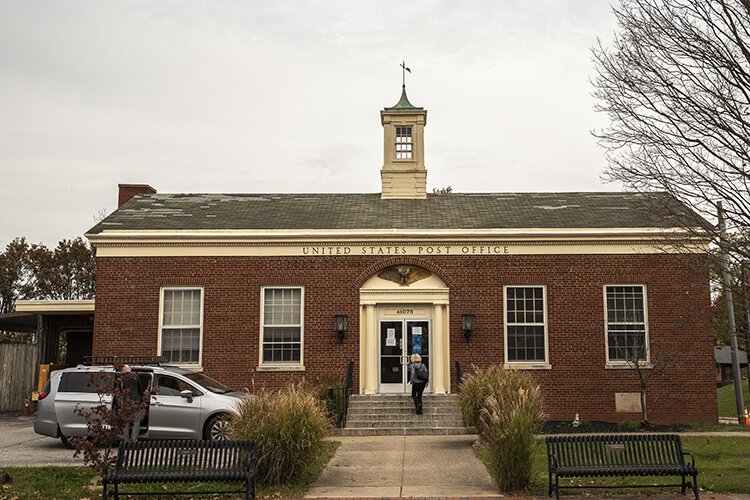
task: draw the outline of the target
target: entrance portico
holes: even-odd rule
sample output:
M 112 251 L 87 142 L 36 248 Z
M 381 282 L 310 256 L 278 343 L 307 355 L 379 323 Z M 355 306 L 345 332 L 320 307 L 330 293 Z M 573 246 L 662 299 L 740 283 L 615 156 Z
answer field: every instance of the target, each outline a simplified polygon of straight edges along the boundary
M 449 289 L 439 277 L 420 267 L 408 265 L 389 267 L 370 277 L 360 289 L 360 381 L 359 394 L 404 393 L 410 390 L 407 384 L 407 368 L 409 356 L 415 352 L 422 355 L 430 371 L 429 391 L 435 393 L 450 393 L 449 294 Z

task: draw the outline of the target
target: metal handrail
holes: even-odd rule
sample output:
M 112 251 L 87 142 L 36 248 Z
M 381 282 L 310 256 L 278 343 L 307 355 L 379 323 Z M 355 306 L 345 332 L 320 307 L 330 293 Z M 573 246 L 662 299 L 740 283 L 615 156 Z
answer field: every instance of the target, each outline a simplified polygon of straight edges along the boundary
M 345 376 L 343 381 L 343 385 L 338 387 L 331 387 L 327 389 L 327 400 L 328 412 L 334 420 L 336 427 L 341 428 L 345 427 L 348 413 L 349 400 L 353 386 L 353 367 L 354 363 L 351 360 L 348 364 Z

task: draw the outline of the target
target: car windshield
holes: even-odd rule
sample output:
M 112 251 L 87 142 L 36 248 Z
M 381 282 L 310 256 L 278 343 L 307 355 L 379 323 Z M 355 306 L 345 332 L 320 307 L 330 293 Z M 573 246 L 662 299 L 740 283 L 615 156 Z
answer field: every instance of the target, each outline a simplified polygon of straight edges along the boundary
M 224 394 L 232 391 L 232 390 L 215 380 L 201 373 L 195 372 L 188 372 L 186 373 L 182 373 L 182 375 L 209 391 L 218 394 Z

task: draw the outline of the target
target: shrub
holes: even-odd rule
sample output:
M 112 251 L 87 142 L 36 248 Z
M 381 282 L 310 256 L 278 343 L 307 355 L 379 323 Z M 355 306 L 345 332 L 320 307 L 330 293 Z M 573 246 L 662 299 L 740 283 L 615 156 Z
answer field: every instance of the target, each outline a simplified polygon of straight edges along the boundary
M 310 392 L 292 386 L 278 392 L 261 394 L 256 397 L 244 400 L 238 407 L 239 416 L 232 421 L 230 431 L 233 439 L 255 440 L 257 448 L 257 481 L 262 484 L 273 485 L 295 483 L 303 479 L 311 466 L 324 450 L 323 441 L 330 425 L 322 403 Z
M 538 432 L 545 417 L 540 388 L 534 384 L 533 380 L 527 373 L 515 370 L 507 370 L 497 366 L 492 366 L 484 370 L 476 370 L 474 374 L 467 376 L 461 387 L 459 399 L 467 424 L 476 426 L 484 443 L 484 455 L 489 469 L 502 491 L 512 491 L 526 488 L 531 480 L 532 459 L 535 442 L 534 434 Z
M 481 422 L 480 415 L 481 411 L 486 405 L 488 398 L 493 395 L 497 396 L 500 392 L 507 393 L 516 393 L 518 389 L 532 387 L 534 382 L 523 372 L 505 369 L 497 365 L 492 365 L 487 368 L 479 370 L 476 366 L 472 366 L 473 372 L 465 376 L 459 388 L 458 399 L 466 425 L 474 427 L 481 431 Z

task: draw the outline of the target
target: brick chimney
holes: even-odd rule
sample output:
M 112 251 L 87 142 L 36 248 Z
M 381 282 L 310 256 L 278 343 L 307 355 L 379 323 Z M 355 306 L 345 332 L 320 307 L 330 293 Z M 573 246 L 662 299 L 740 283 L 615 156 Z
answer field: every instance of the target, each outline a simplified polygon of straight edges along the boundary
M 118 198 L 118 208 L 120 207 L 136 195 L 147 194 L 155 194 L 157 191 L 152 187 L 146 184 L 118 184 L 119 191 Z

